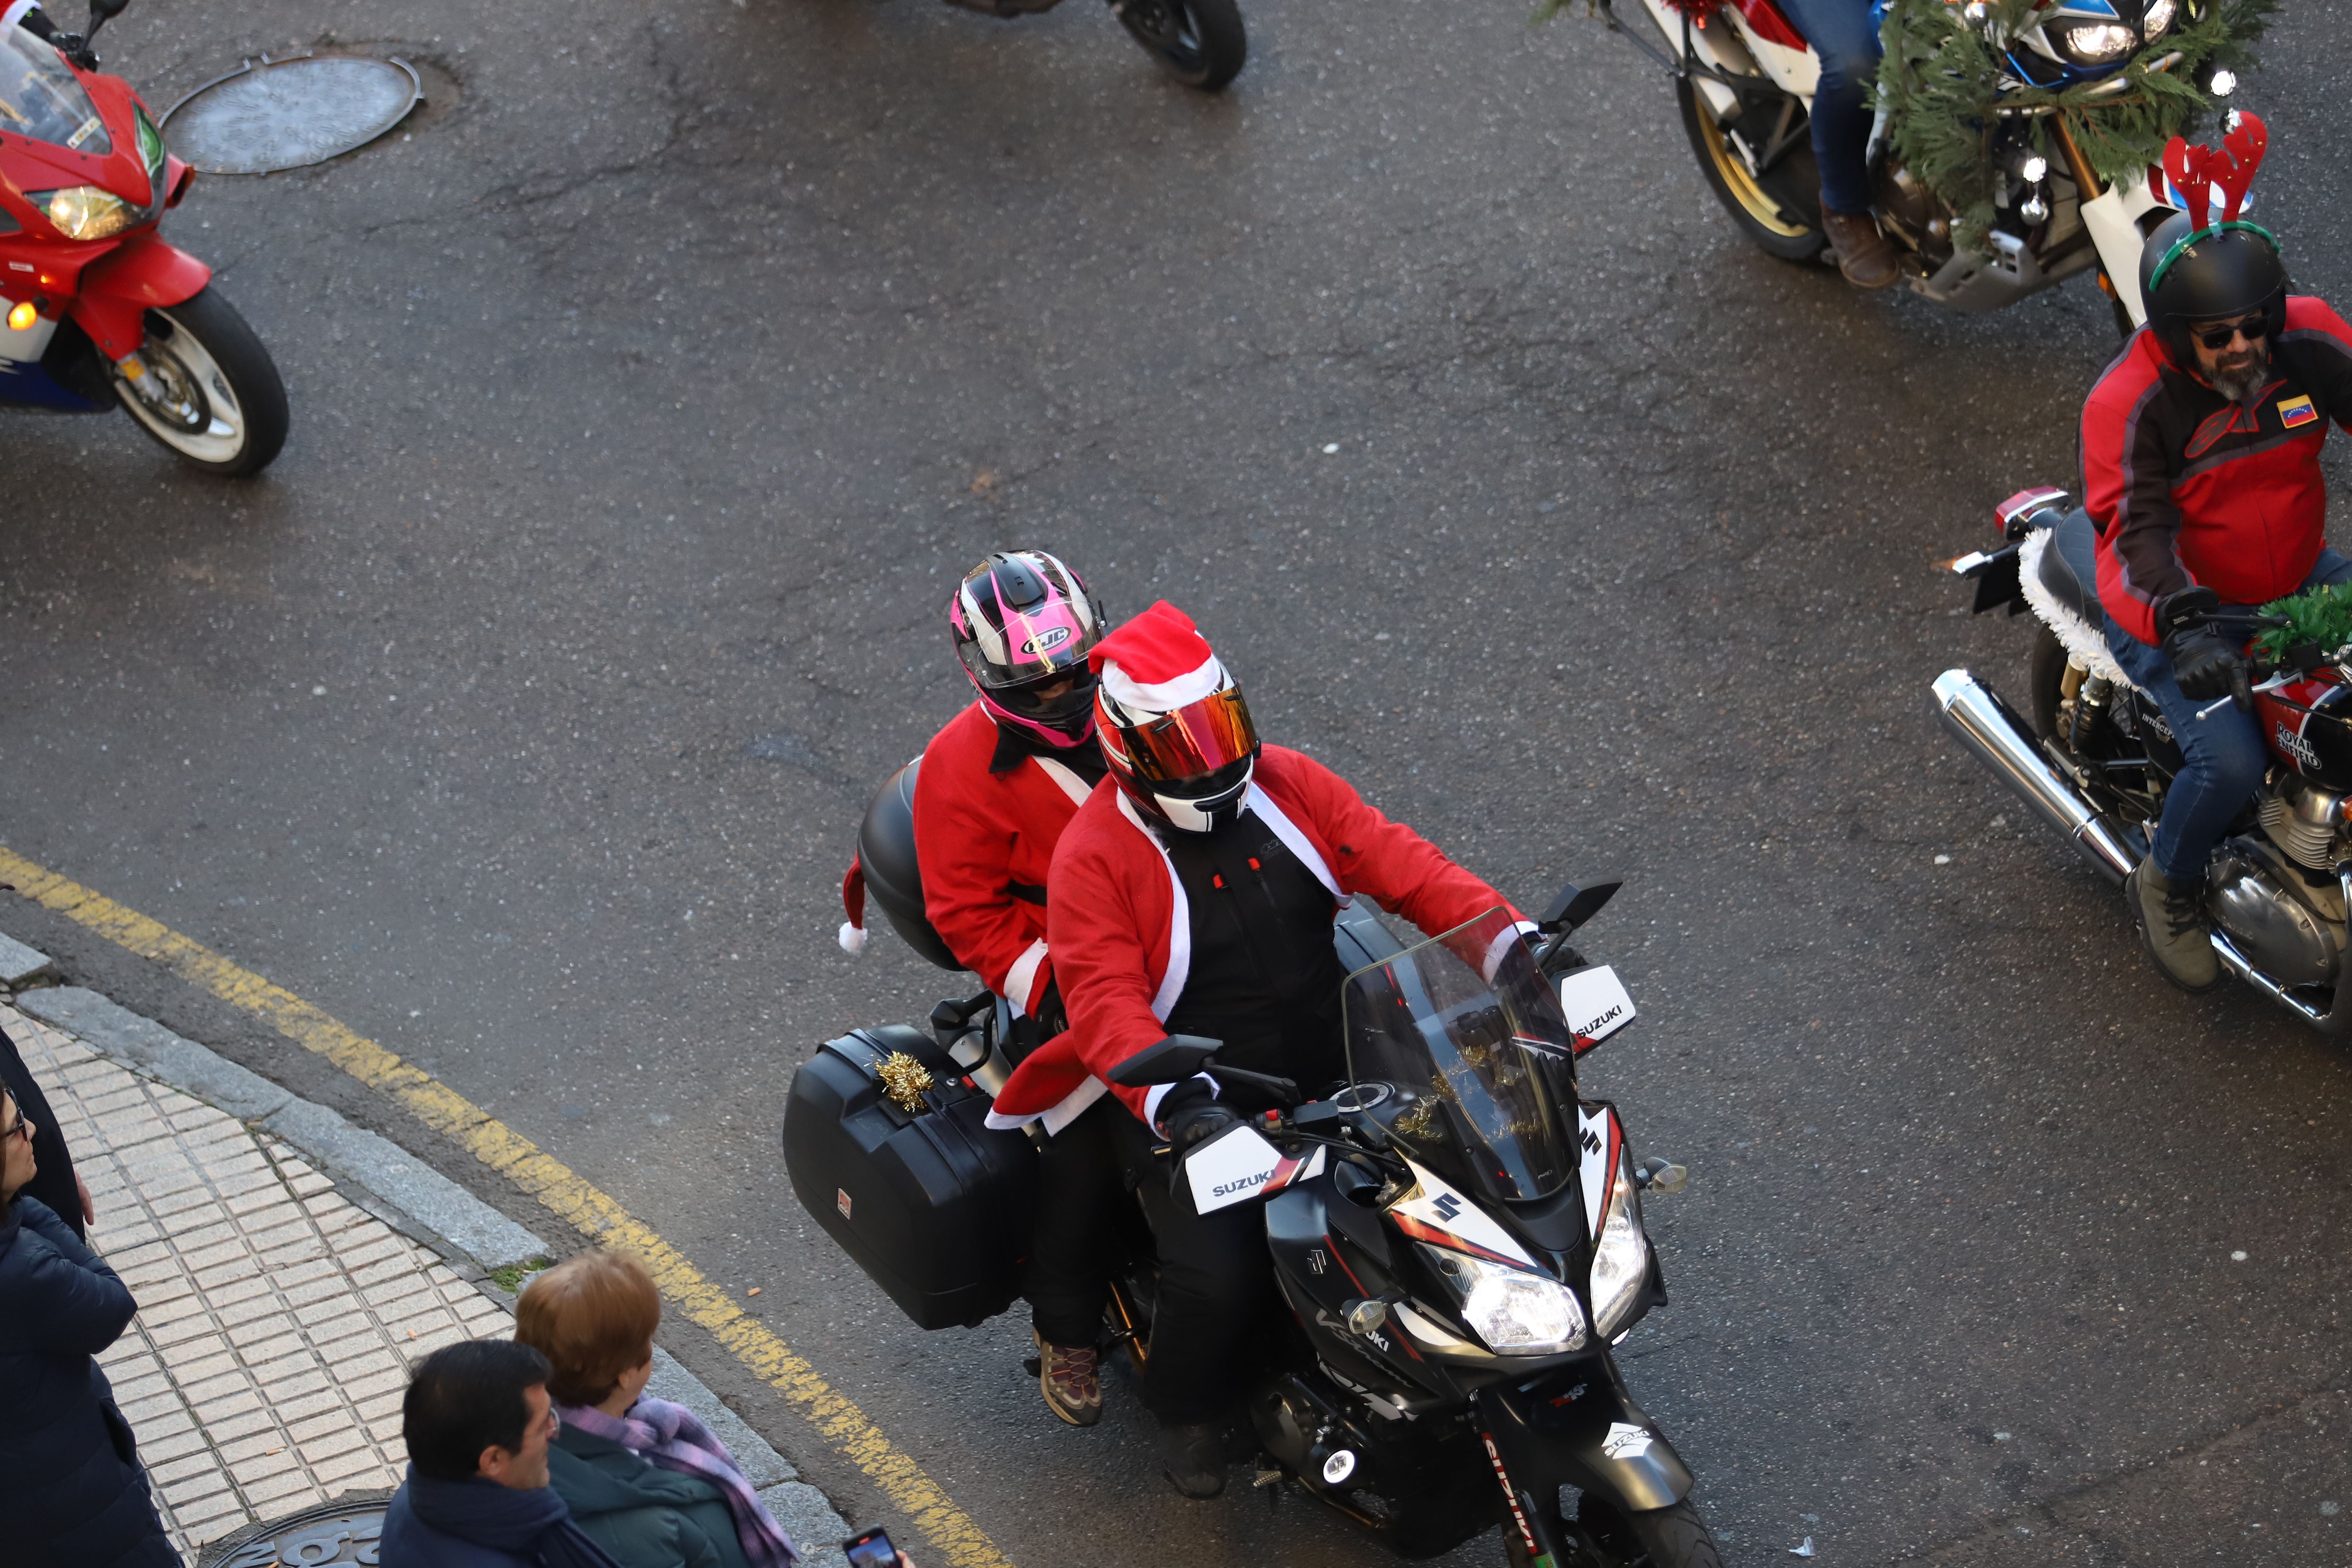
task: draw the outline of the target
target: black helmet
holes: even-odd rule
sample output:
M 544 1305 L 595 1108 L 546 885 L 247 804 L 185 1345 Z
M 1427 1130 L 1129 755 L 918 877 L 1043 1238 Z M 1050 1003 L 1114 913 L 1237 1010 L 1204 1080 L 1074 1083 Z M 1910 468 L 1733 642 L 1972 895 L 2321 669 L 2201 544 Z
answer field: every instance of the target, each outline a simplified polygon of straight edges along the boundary
M 2185 211 L 2167 219 L 2146 241 L 2139 265 L 2139 282 L 2148 324 L 2176 363 L 2186 369 L 2195 364 L 2188 331 L 2192 321 L 2236 318 L 2259 309 L 2265 312 L 2273 343 L 2284 330 L 2288 279 L 2274 239 L 2266 229 L 2238 220 L 2200 228 Z

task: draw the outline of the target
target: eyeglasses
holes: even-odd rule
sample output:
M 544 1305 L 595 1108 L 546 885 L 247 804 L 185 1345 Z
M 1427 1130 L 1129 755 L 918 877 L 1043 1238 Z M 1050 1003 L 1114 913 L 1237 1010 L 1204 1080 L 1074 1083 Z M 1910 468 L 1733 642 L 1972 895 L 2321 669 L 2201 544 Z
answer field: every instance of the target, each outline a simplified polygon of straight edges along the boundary
M 37 1130 L 36 1125 L 20 1113 L 15 1123 L 5 1129 L 0 1129 L 0 1143 L 5 1143 L 8 1139 L 22 1137 L 29 1143 Z
M 2242 335 L 2250 343 L 2262 342 L 2267 335 L 2267 317 L 2258 314 L 2241 320 L 2191 328 L 2191 335 L 2208 350 L 2218 351 L 2227 348 L 2236 337 Z

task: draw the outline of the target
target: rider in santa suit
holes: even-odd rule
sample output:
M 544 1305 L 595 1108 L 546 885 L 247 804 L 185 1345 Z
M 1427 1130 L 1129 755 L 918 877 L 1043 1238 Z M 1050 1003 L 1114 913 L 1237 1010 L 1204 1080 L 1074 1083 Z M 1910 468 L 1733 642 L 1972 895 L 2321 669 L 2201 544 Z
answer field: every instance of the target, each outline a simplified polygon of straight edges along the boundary
M 1071 1028 L 1024 1061 L 996 1099 L 992 1126 L 1065 1117 L 1102 1099 L 1109 1072 L 1125 1058 L 1174 1033 L 1221 1039 L 1220 1063 L 1294 1079 L 1309 1090 L 1345 1076 L 1339 994 L 1344 973 L 1332 945 L 1332 921 L 1343 900 L 1359 891 L 1432 933 L 1451 930 L 1507 901 L 1407 827 L 1386 819 L 1330 771 L 1297 752 L 1259 743 L 1240 690 L 1187 616 L 1161 601 L 1093 648 L 1101 744 L 1116 785 L 1096 789 L 1062 837 L 1050 873 L 1047 937 Z M 1147 1401 L 1161 1424 L 1161 1456 L 1170 1479 L 1187 1497 L 1214 1497 L 1224 1485 L 1223 1430 L 1239 1392 L 1238 1359 L 1269 1283 L 1260 1209 L 1253 1204 L 1199 1215 L 1183 1184 L 1153 1168 L 1151 1148 L 1164 1138 L 1181 1158 L 1263 1104 L 1239 1093 L 1222 1098 L 1206 1079 L 1147 1089 L 1112 1089 L 1123 1162 L 1155 1234 L 1161 1273 L 1148 1360 Z
M 951 637 L 978 698 L 939 732 L 923 753 L 913 798 L 914 829 L 928 919 L 952 952 L 1015 1013 L 1011 1052 L 1016 1058 L 1065 1027 L 1047 933 L 1045 884 L 1056 842 L 1105 770 L 1095 739 L 1095 677 L 1086 659 L 1103 634 L 1103 621 L 1078 576 L 1055 557 L 1039 551 L 993 553 L 962 579 L 949 609 Z M 1106 1228 L 1121 1194 L 1108 1110 L 1053 1122 L 1041 1159 L 1039 1209 L 1024 1290 L 1031 1303 L 1044 1399 L 1058 1417 L 1091 1426 L 1101 1414 L 1097 1344 L 1106 1300 Z

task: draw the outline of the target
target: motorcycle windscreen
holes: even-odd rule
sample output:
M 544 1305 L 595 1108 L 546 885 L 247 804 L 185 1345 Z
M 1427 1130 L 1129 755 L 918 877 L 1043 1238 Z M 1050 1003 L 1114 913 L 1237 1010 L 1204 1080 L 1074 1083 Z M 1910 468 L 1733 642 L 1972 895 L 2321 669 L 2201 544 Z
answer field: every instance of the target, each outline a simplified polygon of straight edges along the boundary
M 1537 1199 L 1559 1191 L 1575 1174 L 1574 1140 L 1556 1107 L 1573 1101 L 1573 1036 L 1507 909 L 1498 908 L 1385 962 L 1351 973 L 1342 991 L 1351 1100 L 1427 1166 L 1506 1202 Z
M 19 27 L 9 27 L 0 38 L 0 128 L 37 141 L 94 155 L 109 154 L 112 148 L 101 117 L 71 69 L 54 47 Z

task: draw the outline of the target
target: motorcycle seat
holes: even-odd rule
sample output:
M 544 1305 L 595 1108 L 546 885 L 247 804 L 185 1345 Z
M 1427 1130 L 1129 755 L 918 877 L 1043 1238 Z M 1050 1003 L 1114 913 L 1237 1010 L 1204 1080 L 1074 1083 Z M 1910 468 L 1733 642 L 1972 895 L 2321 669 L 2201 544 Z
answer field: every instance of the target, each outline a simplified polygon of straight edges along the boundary
M 2105 626 L 2105 616 L 2096 596 L 2095 576 L 2087 583 L 2078 573 L 2078 566 L 2095 572 L 2095 533 L 2087 511 L 2078 509 L 2056 524 L 2051 544 L 2041 552 L 2038 571 L 2039 583 L 2057 602 L 2076 613 L 2095 628 Z

